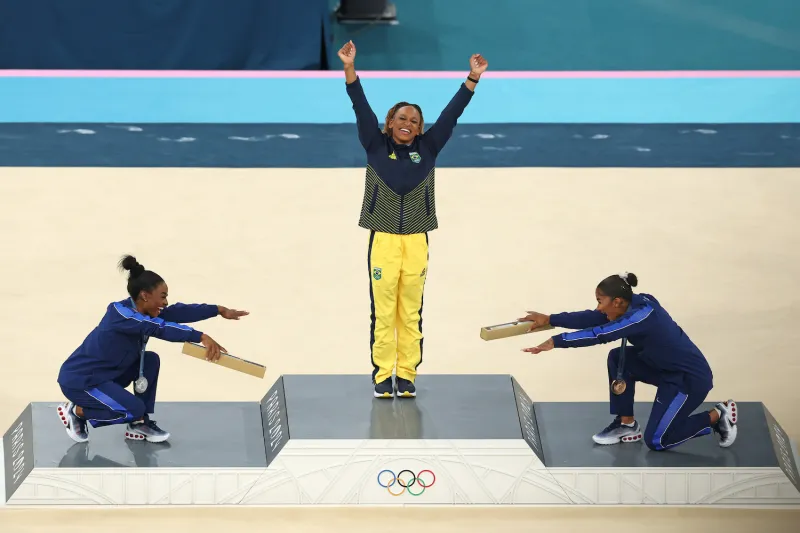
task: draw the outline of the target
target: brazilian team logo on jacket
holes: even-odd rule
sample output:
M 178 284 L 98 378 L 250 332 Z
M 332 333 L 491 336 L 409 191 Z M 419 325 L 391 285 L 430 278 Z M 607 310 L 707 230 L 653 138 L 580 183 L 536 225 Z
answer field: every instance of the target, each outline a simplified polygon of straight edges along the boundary
M 373 277 L 376 281 L 381 279 L 382 275 L 382 269 L 378 267 L 374 267 L 376 268 L 373 268 Z
M 415 163 L 419 163 L 421 160 L 421 156 L 416 152 L 410 152 L 410 159 Z

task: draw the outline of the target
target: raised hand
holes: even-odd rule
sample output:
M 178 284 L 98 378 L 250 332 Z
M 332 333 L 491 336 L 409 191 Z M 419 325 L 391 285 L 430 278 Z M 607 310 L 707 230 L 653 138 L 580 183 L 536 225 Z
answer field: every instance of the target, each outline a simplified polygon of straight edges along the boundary
M 233 320 L 239 320 L 240 317 L 249 315 L 249 311 L 243 311 L 232 309 L 227 308 L 223 306 L 218 306 L 219 311 L 219 315 L 226 319 Z
M 353 65 L 356 54 L 356 48 L 352 40 L 346 43 L 345 43 L 343 47 L 339 50 L 337 54 L 345 66 L 345 67 Z
M 485 72 L 488 66 L 488 61 L 480 54 L 473 54 L 470 58 L 470 73 L 478 77 L 484 72 Z

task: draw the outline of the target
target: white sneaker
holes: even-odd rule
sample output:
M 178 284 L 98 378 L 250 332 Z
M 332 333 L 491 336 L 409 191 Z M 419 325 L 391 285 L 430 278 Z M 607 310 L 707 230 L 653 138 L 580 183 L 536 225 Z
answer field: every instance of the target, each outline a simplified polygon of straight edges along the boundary
M 155 421 L 145 417 L 144 421 L 131 423 L 127 424 L 125 434 L 125 438 L 131 440 L 146 440 L 149 442 L 158 443 L 166 441 L 170 436 L 170 434 L 158 427 Z
M 58 415 L 65 427 L 69 437 L 76 442 L 81 443 L 89 440 L 88 431 L 86 420 L 77 416 L 74 411 L 75 405 L 70 401 L 60 403 L 57 409 Z
M 640 441 L 643 437 L 638 421 L 634 421 L 633 426 L 627 426 L 621 423 L 621 419 L 618 415 L 613 422 L 602 431 L 596 434 L 592 437 L 595 443 L 603 445 L 610 445 L 622 442 L 628 443 Z
M 738 418 L 738 410 L 736 404 L 733 400 L 716 404 L 716 408 L 720 413 L 720 417 L 718 422 L 713 429 L 720 435 L 720 439 L 719 446 L 725 448 L 731 446 L 737 437 L 738 430 L 737 426 Z

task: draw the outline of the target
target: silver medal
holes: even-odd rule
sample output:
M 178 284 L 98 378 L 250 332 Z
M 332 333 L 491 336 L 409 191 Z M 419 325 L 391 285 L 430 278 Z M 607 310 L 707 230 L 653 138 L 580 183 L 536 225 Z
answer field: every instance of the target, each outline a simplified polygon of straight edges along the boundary
M 140 394 L 146 392 L 148 385 L 148 381 L 143 375 L 146 344 L 150 336 L 144 336 L 141 349 L 140 356 L 140 360 L 139 377 L 134 383 L 134 388 L 135 392 Z
M 140 394 L 146 392 L 148 385 L 148 381 L 144 376 L 140 376 L 134 383 L 134 388 L 136 392 Z

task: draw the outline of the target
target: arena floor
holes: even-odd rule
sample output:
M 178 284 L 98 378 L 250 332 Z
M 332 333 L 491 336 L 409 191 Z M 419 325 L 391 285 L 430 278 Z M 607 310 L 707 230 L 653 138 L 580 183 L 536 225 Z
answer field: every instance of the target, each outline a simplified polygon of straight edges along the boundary
M 716 378 L 711 400 L 763 401 L 795 441 L 800 440 L 798 329 L 795 323 L 800 307 L 800 209 L 800 175 L 797 169 L 494 169 L 444 168 L 437 172 L 437 207 L 441 228 L 430 235 L 431 253 L 424 311 L 425 357 L 420 373 L 511 373 L 536 401 L 602 401 L 607 398 L 605 346 L 527 356 L 519 349 L 539 343 L 542 335 L 485 343 L 478 335 L 481 326 L 518 318 L 527 310 L 553 312 L 593 307 L 596 282 L 623 269 L 639 275 L 639 291 L 655 294 L 709 358 Z M 216 303 L 252 312 L 240 322 L 213 319 L 202 327 L 232 353 L 267 365 L 265 381 L 208 365 L 180 354 L 180 347 L 154 339 L 148 345 L 162 356 L 160 400 L 259 400 L 276 377 L 284 373 L 370 373 L 367 232 L 357 227 L 363 183 L 363 169 L 270 169 L 4 168 L 0 188 L 0 243 L 4 249 L 0 287 L 5 369 L 0 376 L 0 427 L 5 431 L 28 402 L 61 399 L 55 379 L 60 364 L 98 322 L 108 302 L 125 297 L 125 277 L 114 268 L 121 254 L 130 253 L 168 280 L 171 301 Z M 556 509 L 498 508 L 310 509 L 8 510 L 0 509 L 1 533 L 107 531 L 111 526 L 147 528 L 143 512 L 163 531 L 366 531 L 400 528 L 421 531 L 595 531 L 605 527 L 656 532 L 689 527 L 721 531 L 800 532 L 799 512 L 683 509 Z M 654 389 L 641 386 L 639 399 L 652 400 Z M 587 437 L 609 422 L 604 419 L 585 429 Z

